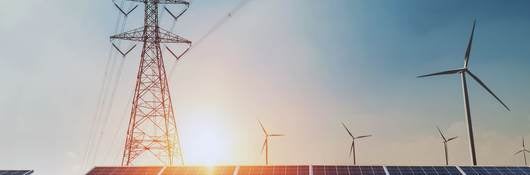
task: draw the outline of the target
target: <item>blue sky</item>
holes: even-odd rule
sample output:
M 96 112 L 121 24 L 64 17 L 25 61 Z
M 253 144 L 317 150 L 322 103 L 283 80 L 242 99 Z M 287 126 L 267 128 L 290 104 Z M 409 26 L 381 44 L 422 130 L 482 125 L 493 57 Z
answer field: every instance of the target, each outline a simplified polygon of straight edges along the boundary
M 259 151 L 262 139 L 256 120 L 260 118 L 269 129 L 288 135 L 271 141 L 271 161 L 277 164 L 348 164 L 352 161 L 347 156 L 349 139 L 340 125 L 341 120 L 347 123 L 354 133 L 375 135 L 359 143 L 358 161 L 362 164 L 443 164 L 443 151 L 435 129 L 436 124 L 446 129 L 447 135 L 460 136 L 450 147 L 451 163 L 468 164 L 468 154 L 460 80 L 457 76 L 416 79 L 416 75 L 461 67 L 472 20 L 477 19 L 477 28 L 469 67 L 514 110 L 508 112 L 474 82 L 470 82 L 470 95 L 479 164 L 521 165 L 521 157 L 512 156 L 519 146 L 521 136 L 530 136 L 530 92 L 529 70 L 530 60 L 530 12 L 526 9 L 530 4 L 525 1 L 459 1 L 455 0 L 437 1 L 412 0 L 398 1 L 357 1 L 343 0 L 321 1 L 306 0 L 274 1 L 253 0 L 179 62 L 171 78 L 172 95 L 186 160 L 192 164 L 260 164 L 264 161 Z M 70 174 L 83 172 L 82 161 L 95 111 L 105 65 L 110 49 L 108 36 L 115 33 L 118 13 L 110 1 L 55 1 L 0 1 L 0 73 L 4 76 L 0 90 L 0 139 L 0 158 L 0 169 L 34 169 L 41 174 Z M 116 73 L 123 60 L 122 76 L 116 85 L 116 94 L 105 125 L 99 152 L 88 166 L 118 164 L 129 109 L 139 54 L 136 50 L 124 59 L 118 56 L 111 57 Z M 195 42 L 230 10 L 238 4 L 239 0 L 214 1 L 194 0 L 190 9 L 175 26 L 174 32 Z M 126 30 L 141 26 L 141 7 L 127 21 Z M 167 69 L 174 67 L 174 61 L 166 55 Z M 170 28 L 167 14 L 162 14 L 164 26 Z

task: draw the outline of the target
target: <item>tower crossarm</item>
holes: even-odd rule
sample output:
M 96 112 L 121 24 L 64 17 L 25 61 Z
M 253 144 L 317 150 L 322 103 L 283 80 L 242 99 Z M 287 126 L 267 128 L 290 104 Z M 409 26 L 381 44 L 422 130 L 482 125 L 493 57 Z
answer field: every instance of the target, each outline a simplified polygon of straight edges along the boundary
M 144 30 L 149 29 L 147 30 L 152 30 L 147 28 L 154 28 L 150 26 L 146 26 L 148 27 L 143 27 L 135 29 L 122 33 L 114 35 L 109 38 L 112 40 L 116 39 L 143 42 L 149 38 L 144 38 Z M 188 40 L 182 37 L 172 33 L 164 29 L 160 28 L 157 29 L 160 31 L 158 38 L 159 39 L 159 43 L 182 43 L 191 44 L 191 41 Z
M 153 1 L 157 1 L 158 4 L 183 4 L 188 5 L 191 3 L 187 0 L 127 0 L 129 1 L 145 3 Z

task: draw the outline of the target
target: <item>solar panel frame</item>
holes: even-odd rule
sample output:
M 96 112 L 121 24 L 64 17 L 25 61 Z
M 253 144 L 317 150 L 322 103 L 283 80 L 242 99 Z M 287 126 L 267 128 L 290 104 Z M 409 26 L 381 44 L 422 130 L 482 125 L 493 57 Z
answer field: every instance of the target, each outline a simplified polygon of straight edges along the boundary
M 508 167 L 488 166 L 459 166 L 466 174 L 467 175 L 496 175 L 500 174 L 511 175 L 530 175 L 530 167 Z

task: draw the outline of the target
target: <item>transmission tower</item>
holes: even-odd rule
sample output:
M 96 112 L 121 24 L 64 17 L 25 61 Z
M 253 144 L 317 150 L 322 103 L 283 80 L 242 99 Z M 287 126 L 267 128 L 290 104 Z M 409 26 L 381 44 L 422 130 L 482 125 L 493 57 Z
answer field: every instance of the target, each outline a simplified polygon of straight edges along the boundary
M 126 0 L 132 2 L 143 3 L 145 7 L 144 26 L 130 31 L 114 35 L 110 37 L 111 41 L 116 40 L 125 40 L 143 43 L 143 47 L 141 52 L 140 61 L 132 104 L 132 108 L 123 153 L 122 162 L 122 166 L 132 166 L 139 162 L 139 159 L 146 160 L 157 160 L 166 165 L 171 165 L 175 164 L 175 159 L 183 164 L 183 158 L 176 124 L 171 99 L 162 53 L 161 44 L 185 44 L 189 47 L 178 56 L 166 46 L 165 46 L 169 53 L 178 59 L 188 51 L 191 46 L 191 41 L 163 29 L 159 25 L 159 6 L 164 6 L 164 8 L 175 20 L 183 14 L 189 7 L 189 2 L 186 0 Z M 175 15 L 169 9 L 165 7 L 167 5 L 184 5 L 185 9 Z M 136 45 L 124 52 L 117 46 L 113 43 L 112 45 L 124 56 L 128 54 Z M 119 6 L 115 4 L 118 9 L 126 16 L 137 7 L 136 6 L 131 10 L 124 10 Z

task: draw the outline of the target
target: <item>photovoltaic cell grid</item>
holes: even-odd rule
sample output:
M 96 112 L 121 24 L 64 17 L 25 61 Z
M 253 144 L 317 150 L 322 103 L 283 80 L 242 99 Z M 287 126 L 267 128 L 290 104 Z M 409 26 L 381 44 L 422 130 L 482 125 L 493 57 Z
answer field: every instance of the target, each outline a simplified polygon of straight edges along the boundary
M 313 175 L 386 175 L 386 174 L 383 167 L 381 166 L 313 166 Z
M 480 167 L 464 166 L 460 166 L 461 169 L 468 175 L 500 175 L 498 174 L 507 175 L 530 175 L 530 167 Z
M 33 170 L 0 170 L 0 175 L 29 175 L 33 173 Z
M 238 171 L 238 175 L 309 175 L 309 166 L 240 166 Z
M 87 175 L 159 175 L 159 173 L 163 175 L 233 175 L 236 168 L 235 166 L 197 167 L 188 166 L 190 167 L 101 167 L 97 167 L 91 170 Z M 386 175 L 383 166 L 332 166 L 318 165 L 312 167 L 313 175 Z M 310 170 L 310 166 L 240 166 L 237 175 L 309 175 Z M 424 175 L 428 174 L 437 175 L 459 175 L 462 173 L 454 166 L 385 166 L 390 175 Z M 496 167 L 460 166 L 459 168 L 468 175 L 530 175 L 530 167 Z M 0 170 L 0 175 L 28 175 L 34 172 L 31 170 L 16 170 L 4 171 Z
M 454 166 L 386 166 L 387 169 L 390 175 L 461 175 L 460 171 Z
M 161 171 L 163 167 L 96 167 L 86 174 L 89 175 L 157 175 Z
M 235 166 L 218 166 L 214 167 L 166 167 L 162 173 L 162 175 L 233 175 L 235 168 Z

